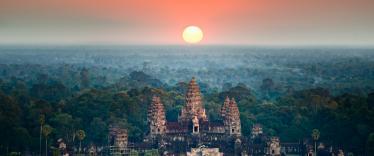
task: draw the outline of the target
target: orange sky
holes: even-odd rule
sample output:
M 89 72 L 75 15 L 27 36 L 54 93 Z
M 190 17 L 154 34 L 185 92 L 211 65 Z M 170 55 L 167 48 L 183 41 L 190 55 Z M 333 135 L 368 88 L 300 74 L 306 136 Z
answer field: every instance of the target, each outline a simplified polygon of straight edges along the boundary
M 202 28 L 204 32 L 204 38 L 201 44 L 286 44 L 290 45 L 307 44 L 349 44 L 370 45 L 374 43 L 374 21 L 372 17 L 374 13 L 374 1 L 370 0 L 51 0 L 0 0 L 0 43 L 35 43 L 39 44 L 48 43 L 103 43 L 126 44 L 184 44 L 181 35 L 183 28 L 189 25 L 195 25 Z

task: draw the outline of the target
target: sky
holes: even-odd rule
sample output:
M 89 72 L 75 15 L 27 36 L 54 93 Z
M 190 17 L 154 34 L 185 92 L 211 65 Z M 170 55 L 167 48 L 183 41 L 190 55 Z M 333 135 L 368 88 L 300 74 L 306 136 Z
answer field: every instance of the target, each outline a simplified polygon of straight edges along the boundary
M 185 27 L 192 25 L 200 27 L 204 33 L 204 38 L 200 44 L 237 45 L 374 45 L 374 0 L 0 0 L 0 44 L 110 44 L 137 45 L 148 44 L 153 45 L 186 44 L 182 38 L 182 32 Z

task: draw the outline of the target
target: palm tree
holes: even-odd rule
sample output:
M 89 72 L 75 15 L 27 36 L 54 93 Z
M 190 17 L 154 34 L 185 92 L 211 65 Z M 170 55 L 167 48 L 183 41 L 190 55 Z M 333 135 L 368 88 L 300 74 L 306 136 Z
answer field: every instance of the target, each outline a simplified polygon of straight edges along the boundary
M 45 122 L 45 115 L 43 114 L 42 113 L 39 117 L 40 129 L 39 144 L 39 155 L 41 155 L 41 151 L 42 147 L 41 148 L 42 144 L 41 146 L 42 142 L 42 134 L 43 126 Z
M 48 142 L 48 137 L 51 132 L 52 134 L 53 128 L 51 126 L 47 125 L 44 126 L 42 131 L 45 138 L 45 155 L 48 156 L 48 148 L 47 150 Z
M 83 130 L 78 130 L 76 133 L 76 135 L 80 141 L 79 148 L 79 154 L 81 151 L 81 143 L 83 139 L 84 139 L 86 135 L 85 136 L 85 131 Z
M 316 153 L 317 148 L 316 143 L 320 136 L 320 131 L 317 129 L 313 129 L 312 133 L 312 137 L 314 141 L 315 144 L 314 147 L 315 156 L 317 155 L 317 151 Z

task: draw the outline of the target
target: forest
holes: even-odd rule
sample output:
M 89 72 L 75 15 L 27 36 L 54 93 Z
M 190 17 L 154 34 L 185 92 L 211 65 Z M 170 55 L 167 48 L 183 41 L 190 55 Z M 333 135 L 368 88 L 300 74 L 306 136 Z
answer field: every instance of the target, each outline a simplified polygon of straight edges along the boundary
M 108 127 L 114 124 L 129 129 L 129 142 L 140 142 L 148 130 L 146 118 L 147 109 L 154 94 L 160 96 L 166 110 L 166 118 L 171 121 L 176 121 L 180 110 L 185 103 L 184 98 L 188 82 L 194 75 L 199 83 L 209 120 L 220 120 L 219 111 L 226 96 L 234 97 L 239 106 L 243 135 L 249 136 L 253 124 L 261 124 L 266 134 L 273 136 L 279 136 L 282 142 L 298 142 L 305 139 L 311 139 L 312 129 L 318 129 L 321 135 L 319 141 L 325 144 L 344 149 L 356 155 L 374 155 L 374 63 L 372 49 L 335 49 L 325 50 L 309 48 L 303 49 L 294 49 L 235 48 L 229 47 L 221 48 L 213 47 L 194 49 L 195 53 L 175 47 L 151 47 L 141 48 L 137 47 L 106 49 L 106 47 L 32 48 L 24 48 L 2 47 L 0 53 L 0 140 L 0 155 L 10 152 L 18 152 L 39 153 L 40 126 L 50 127 L 50 133 L 43 135 L 43 142 L 47 138 L 49 146 L 56 146 L 58 139 L 63 138 L 71 148 L 79 146 L 80 140 L 84 147 L 93 144 L 100 147 L 108 145 Z M 84 138 L 77 138 L 75 133 L 81 129 L 86 133 Z

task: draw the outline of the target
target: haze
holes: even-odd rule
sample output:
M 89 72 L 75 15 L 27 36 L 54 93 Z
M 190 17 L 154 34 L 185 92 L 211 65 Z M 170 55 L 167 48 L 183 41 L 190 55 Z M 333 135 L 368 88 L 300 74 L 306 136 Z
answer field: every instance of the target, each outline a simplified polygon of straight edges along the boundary
M 201 27 L 204 32 L 204 39 L 201 44 L 216 44 L 273 45 L 374 45 L 374 33 L 372 29 L 374 25 L 372 18 L 374 11 L 374 1 L 368 0 L 285 0 L 278 1 L 266 0 L 208 0 L 203 2 L 196 0 L 183 1 L 163 0 L 108 0 L 104 1 L 96 0 L 61 0 L 57 1 L 45 0 L 1 0 L 0 5 L 0 44 L 124 44 L 185 44 L 181 36 L 184 26 L 195 25 Z

